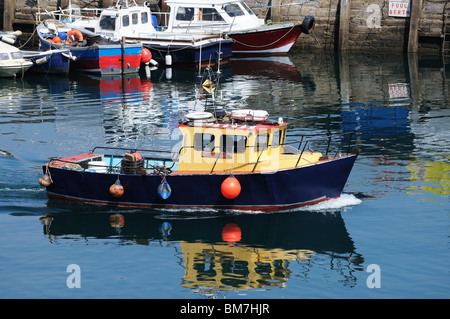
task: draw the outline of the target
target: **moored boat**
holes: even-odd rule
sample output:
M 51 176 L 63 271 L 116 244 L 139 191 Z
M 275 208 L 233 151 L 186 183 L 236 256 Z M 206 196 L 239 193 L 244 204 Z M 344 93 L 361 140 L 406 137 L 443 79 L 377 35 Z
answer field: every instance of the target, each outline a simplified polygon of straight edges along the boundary
M 13 77 L 19 74 L 23 75 L 33 64 L 32 62 L 25 60 L 23 56 L 21 51 L 17 48 L 2 41 L 0 41 L 0 77 Z
M 33 62 L 33 66 L 30 68 L 30 72 L 34 72 L 48 74 L 68 75 L 70 66 L 70 60 L 75 61 L 76 57 L 72 56 L 69 49 L 59 49 L 61 50 L 35 51 L 22 50 L 22 53 L 25 59 Z
M 299 20 L 292 22 L 274 23 L 258 18 L 255 14 L 246 4 L 243 0 L 169 0 L 165 2 L 170 8 L 169 22 L 167 28 L 168 31 L 177 32 L 183 32 L 193 34 L 222 34 L 227 36 L 233 40 L 233 44 L 232 51 L 233 55 L 286 55 L 301 33 L 310 34 L 315 24 L 315 18 L 311 16 L 306 16 L 303 20 Z
M 233 42 L 231 39 L 225 39 L 222 35 L 212 34 L 193 34 L 182 32 L 170 32 L 161 28 L 156 30 L 156 19 L 147 5 L 128 5 L 128 1 L 122 2 L 118 1 L 116 5 L 100 10 L 95 11 L 96 15 L 90 14 L 92 10 L 75 14 L 70 11 L 63 14 L 71 20 L 68 26 L 80 30 L 86 30 L 111 41 L 120 41 L 125 38 L 128 41 L 134 41 L 142 43 L 143 47 L 148 48 L 151 52 L 153 59 L 159 63 L 172 64 L 180 63 L 189 64 L 197 64 L 203 62 L 216 63 L 229 58 L 231 54 Z
M 70 65 L 73 69 L 83 72 L 106 75 L 109 74 L 125 74 L 138 72 L 141 64 L 142 43 L 123 43 L 107 41 L 87 30 L 80 31 L 72 28 L 68 25 L 57 20 L 53 20 L 49 19 L 38 25 L 36 30 L 39 37 L 41 47 L 44 51 L 52 49 L 69 49 L 71 55 L 76 58 Z
M 286 140 L 287 124 L 280 119 L 275 122 L 269 120 L 267 112 L 259 110 L 235 110 L 230 113 L 224 112 L 193 112 L 186 115 L 179 125 L 183 138 L 181 147 L 174 151 L 97 147 L 87 153 L 61 158 L 52 158 L 43 167 L 44 174 L 39 181 L 41 185 L 47 187 L 48 198 L 79 201 L 87 203 L 147 208 L 204 209 L 214 209 L 256 211 L 269 211 L 286 210 L 340 197 L 359 151 L 350 152 L 351 134 L 327 135 L 323 137 L 304 137 L 293 146 Z M 350 137 L 345 151 L 339 147 L 333 156 L 330 151 L 330 143 L 333 137 Z M 326 152 L 310 151 L 311 142 L 326 141 Z

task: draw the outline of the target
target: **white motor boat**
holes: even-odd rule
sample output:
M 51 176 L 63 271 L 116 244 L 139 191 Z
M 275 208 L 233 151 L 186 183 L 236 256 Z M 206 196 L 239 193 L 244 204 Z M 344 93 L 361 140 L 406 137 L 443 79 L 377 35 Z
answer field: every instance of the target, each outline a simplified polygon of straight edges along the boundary
M 0 77 L 13 77 L 19 74 L 23 74 L 34 64 L 30 61 L 25 60 L 23 56 L 21 51 L 17 48 L 6 43 L 0 40 Z

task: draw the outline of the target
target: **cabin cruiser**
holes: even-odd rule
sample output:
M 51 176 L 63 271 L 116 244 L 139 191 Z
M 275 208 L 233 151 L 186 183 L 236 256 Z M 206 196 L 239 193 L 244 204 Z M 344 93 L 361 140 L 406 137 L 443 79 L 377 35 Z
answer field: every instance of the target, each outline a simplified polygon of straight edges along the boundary
M 23 75 L 32 65 L 34 64 L 30 61 L 25 60 L 23 56 L 21 51 L 17 48 L 2 41 L 0 41 L 0 77 L 13 77 L 19 74 Z

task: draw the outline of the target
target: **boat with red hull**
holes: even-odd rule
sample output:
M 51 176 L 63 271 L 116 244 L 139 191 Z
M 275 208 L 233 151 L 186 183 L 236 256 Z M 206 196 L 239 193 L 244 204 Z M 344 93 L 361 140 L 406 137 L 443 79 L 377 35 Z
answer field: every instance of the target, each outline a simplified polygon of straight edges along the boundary
M 86 30 L 82 32 L 72 28 L 56 20 L 47 20 L 37 26 L 37 32 L 42 50 L 59 49 L 68 49 L 74 58 L 69 67 L 77 71 L 103 75 L 110 74 L 121 74 L 135 73 L 139 71 L 141 63 L 142 43 L 127 43 L 111 42 L 107 43 L 100 37 L 93 34 L 87 34 Z
M 176 209 L 202 209 L 252 211 L 271 211 L 288 210 L 340 197 L 359 151 L 350 152 L 351 132 L 319 137 L 304 136 L 292 146 L 292 142 L 286 142 L 287 125 L 280 118 L 277 122 L 269 121 L 267 112 L 259 110 L 236 110 L 229 113 L 215 114 L 204 112 L 188 113 L 179 125 L 183 138 L 182 146 L 174 151 L 97 147 L 87 153 L 61 158 L 52 158 L 43 167 L 44 174 L 39 181 L 41 185 L 46 187 L 49 198 L 128 207 Z M 310 151 L 311 144 L 321 141 L 326 145 L 326 152 Z M 331 156 L 330 146 L 335 139 L 339 139 L 338 147 Z M 341 150 L 342 138 L 348 138 L 346 150 Z
M 229 33 L 229 37 L 234 40 L 232 51 L 234 55 L 255 55 L 259 54 L 264 55 L 285 55 L 290 49 L 302 32 L 302 25 L 293 25 L 291 26 L 283 26 L 271 28 L 270 30 L 255 30 L 251 32 L 246 31 Z
M 223 34 L 230 38 L 234 41 L 232 49 L 233 55 L 286 55 L 292 46 L 297 40 L 301 33 L 310 34 L 314 27 L 315 22 L 315 18 L 311 16 L 307 16 L 302 20 L 291 22 L 275 23 L 258 18 L 252 10 L 241 0 L 216 0 L 212 1 L 202 0 L 169 0 L 165 2 L 170 8 L 169 22 L 167 27 L 169 31 L 176 32 L 183 32 L 193 34 Z M 289 12 L 288 8 L 285 12 Z

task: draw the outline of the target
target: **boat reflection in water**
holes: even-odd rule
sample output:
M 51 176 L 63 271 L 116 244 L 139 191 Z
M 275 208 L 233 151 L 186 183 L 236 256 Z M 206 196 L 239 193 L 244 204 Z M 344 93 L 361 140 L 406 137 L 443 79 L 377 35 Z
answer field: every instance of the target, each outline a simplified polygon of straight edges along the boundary
M 182 263 L 185 269 L 180 285 L 201 294 L 211 296 L 227 290 L 242 291 L 275 287 L 284 288 L 292 277 L 302 281 L 310 281 L 315 267 L 320 267 L 319 272 L 326 272 L 329 277 L 336 276 L 336 284 L 352 287 L 356 285 L 355 271 L 362 270 L 363 257 L 355 251 L 355 246 L 347 231 L 340 212 L 313 212 L 303 211 L 291 213 L 230 215 L 215 218 L 190 215 L 183 216 L 166 214 L 156 215 L 143 212 L 122 212 L 110 214 L 105 212 L 81 212 L 51 214 L 41 217 L 44 232 L 52 243 L 59 243 L 63 240 L 74 240 L 81 244 L 80 238 L 89 239 L 90 245 L 97 239 L 117 241 L 120 246 L 134 244 L 152 246 L 175 247 L 175 254 L 183 258 Z

